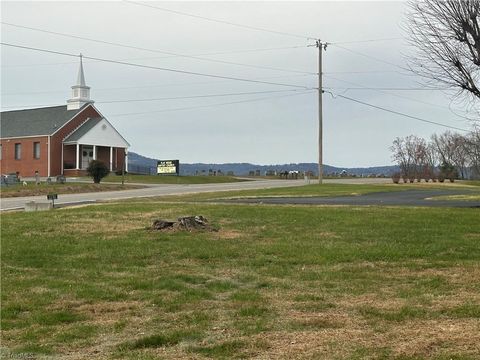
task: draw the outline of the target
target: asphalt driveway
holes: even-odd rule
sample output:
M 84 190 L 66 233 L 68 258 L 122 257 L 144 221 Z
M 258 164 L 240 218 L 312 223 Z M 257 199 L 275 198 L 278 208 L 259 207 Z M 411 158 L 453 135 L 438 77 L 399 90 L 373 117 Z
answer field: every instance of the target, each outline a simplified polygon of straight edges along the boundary
M 448 200 L 432 200 L 431 197 L 454 195 L 467 195 L 472 194 L 472 191 L 463 189 L 459 190 L 442 189 L 430 190 L 415 190 L 411 190 L 388 192 L 380 192 L 361 195 L 351 196 L 321 197 L 282 197 L 260 198 L 248 198 L 225 200 L 225 202 L 234 203 L 273 204 L 315 205 L 354 205 L 366 206 L 370 205 L 377 206 L 410 206 L 433 207 L 453 207 L 480 208 L 480 201 Z

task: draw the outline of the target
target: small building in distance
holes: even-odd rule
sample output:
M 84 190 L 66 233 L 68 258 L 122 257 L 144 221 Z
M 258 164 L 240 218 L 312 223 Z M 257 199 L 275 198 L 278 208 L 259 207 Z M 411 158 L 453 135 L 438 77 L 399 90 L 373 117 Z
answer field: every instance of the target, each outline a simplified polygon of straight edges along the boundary
M 128 143 L 124 138 L 98 110 L 90 99 L 90 87 L 86 86 L 81 56 L 76 86 L 72 86 L 72 97 L 68 100 L 67 105 L 39 108 L 1 112 L 0 141 L 0 166 L 2 174 L 14 173 L 18 172 L 20 176 L 27 177 L 34 176 L 37 170 L 40 176 L 80 176 L 86 174 L 86 170 L 91 160 L 99 160 L 105 163 L 112 172 L 126 168 Z

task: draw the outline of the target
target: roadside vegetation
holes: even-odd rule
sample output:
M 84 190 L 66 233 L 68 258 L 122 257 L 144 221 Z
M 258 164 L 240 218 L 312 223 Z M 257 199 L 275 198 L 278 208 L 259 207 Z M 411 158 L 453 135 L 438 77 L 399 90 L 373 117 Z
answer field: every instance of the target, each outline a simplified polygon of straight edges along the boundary
M 465 189 L 468 194 L 474 196 L 480 193 L 480 181 L 459 181 L 454 183 L 429 183 L 395 184 L 391 183 L 381 184 L 333 184 L 325 183 L 320 186 L 317 184 L 279 188 L 233 191 L 191 194 L 176 196 L 168 196 L 145 198 L 143 202 L 172 201 L 186 201 L 190 202 L 203 201 L 207 201 L 211 202 L 220 199 L 244 198 L 267 197 L 310 197 L 349 196 L 360 195 L 377 192 L 388 192 L 426 189 L 424 190 L 439 189 Z
M 256 357 L 278 359 L 475 359 L 479 354 L 480 288 L 479 211 L 475 209 L 240 205 L 187 203 L 184 198 L 171 198 L 169 202 L 139 200 L 102 205 L 63 209 L 42 213 L 2 213 L 2 266 L 1 297 L 2 353 L 7 356 L 26 354 L 95 359 L 155 359 L 160 358 L 223 359 Z M 149 229 L 155 219 L 174 219 L 186 215 L 203 215 L 217 231 L 201 232 L 160 232 Z M 329 192 L 361 192 L 370 187 L 328 185 Z M 293 188 L 257 191 L 260 195 L 293 193 L 301 190 Z M 303 190 L 313 195 L 315 186 L 307 187 Z
M 125 183 L 133 183 L 156 184 L 196 184 L 219 183 L 235 182 L 244 181 L 248 181 L 245 179 L 240 179 L 235 177 L 229 176 L 169 176 L 151 175 L 147 175 L 125 174 L 124 179 Z M 104 182 L 122 182 L 122 176 L 112 174 L 103 179 Z
M 4 198 L 13 197 L 33 196 L 46 195 L 50 193 L 64 194 L 81 193 L 107 191 L 116 191 L 133 189 L 143 187 L 136 185 L 107 184 L 77 183 L 70 182 L 63 184 L 54 183 L 50 184 L 42 183 L 38 185 L 34 183 L 30 182 L 25 186 L 21 183 L 13 185 L 3 186 L 0 191 L 0 197 Z
M 466 201 L 480 201 L 480 193 L 476 193 L 474 194 L 468 194 L 454 195 L 450 195 L 433 197 L 432 199 L 435 200 L 450 200 L 455 201 L 459 200 Z
M 124 185 L 121 184 L 122 180 L 122 176 L 110 175 L 102 179 L 102 183 L 93 184 L 91 178 L 67 179 L 67 183 L 63 184 L 57 183 L 48 184 L 43 182 L 37 186 L 34 182 L 28 182 L 26 186 L 21 183 L 1 187 L 0 194 L 1 198 L 14 197 L 44 195 L 51 193 L 65 194 L 106 191 L 116 191 L 133 189 L 142 187 L 142 184 L 198 184 L 221 183 L 245 181 L 246 180 L 225 176 L 163 176 L 126 174 L 124 180 Z M 73 182 L 78 180 L 82 182 Z

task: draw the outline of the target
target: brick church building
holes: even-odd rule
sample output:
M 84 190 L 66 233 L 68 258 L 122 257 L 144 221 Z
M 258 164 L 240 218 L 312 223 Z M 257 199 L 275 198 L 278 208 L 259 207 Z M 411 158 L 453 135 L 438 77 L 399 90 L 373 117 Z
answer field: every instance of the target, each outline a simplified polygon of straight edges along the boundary
M 14 173 L 18 172 L 21 177 L 27 177 L 34 176 L 36 170 L 42 176 L 55 176 L 59 175 L 72 176 L 84 175 L 90 161 L 96 159 L 105 163 L 111 171 L 121 170 L 127 163 L 127 151 L 129 144 L 93 104 L 90 98 L 90 87 L 86 87 L 82 61 L 80 57 L 80 66 L 76 85 L 72 86 L 72 97 L 68 100 L 67 105 L 1 112 L 0 143 L 0 166 L 2 174 Z

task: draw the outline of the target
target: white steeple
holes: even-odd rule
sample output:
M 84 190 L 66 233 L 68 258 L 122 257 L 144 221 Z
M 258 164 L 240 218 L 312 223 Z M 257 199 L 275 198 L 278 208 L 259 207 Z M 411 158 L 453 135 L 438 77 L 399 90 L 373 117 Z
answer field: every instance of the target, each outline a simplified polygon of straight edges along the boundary
M 80 109 L 84 104 L 89 103 L 94 103 L 90 98 L 90 87 L 86 86 L 83 68 L 82 58 L 82 54 L 80 54 L 80 64 L 77 79 L 77 84 L 71 87 L 72 89 L 72 95 L 71 99 L 67 100 L 67 110 L 73 110 Z

